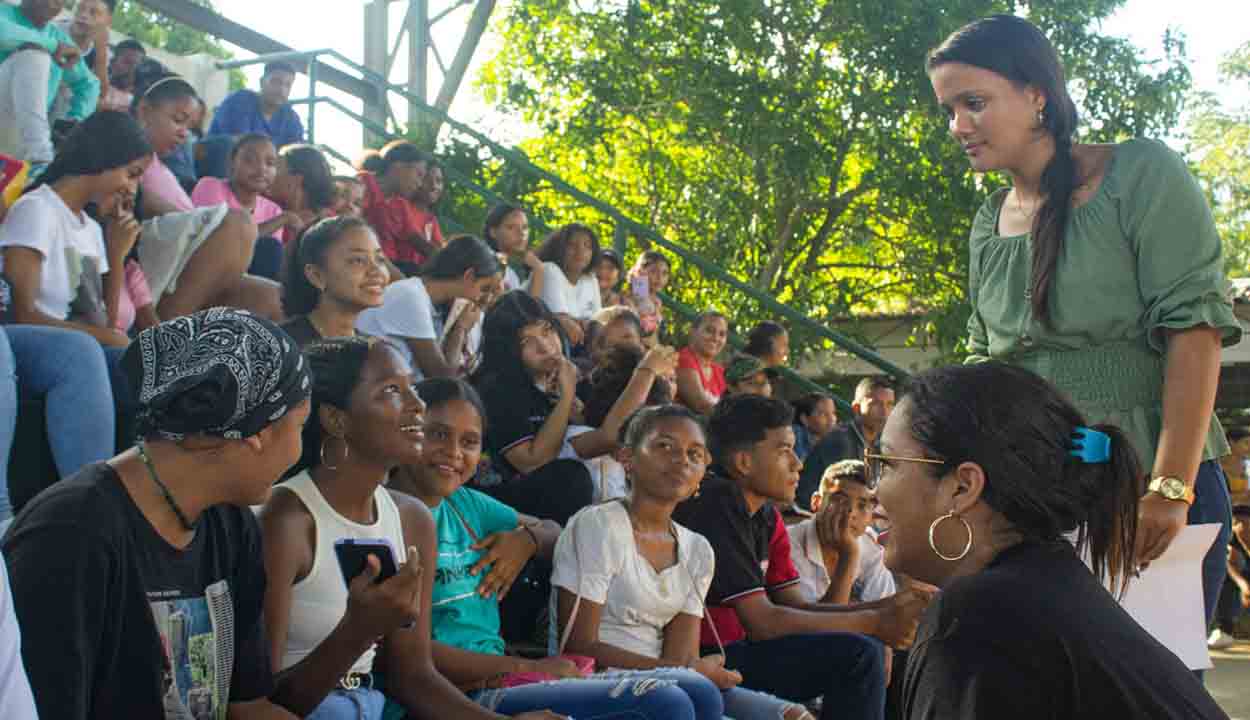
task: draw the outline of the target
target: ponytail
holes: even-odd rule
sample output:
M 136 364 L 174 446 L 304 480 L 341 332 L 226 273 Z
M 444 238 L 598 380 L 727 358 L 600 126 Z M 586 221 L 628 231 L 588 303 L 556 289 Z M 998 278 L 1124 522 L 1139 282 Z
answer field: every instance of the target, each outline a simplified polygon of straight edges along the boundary
M 1058 259 L 1062 252 L 1067 225 L 1071 212 L 1072 196 L 1076 188 L 1076 169 L 1070 136 L 1055 135 L 1055 153 L 1042 173 L 1041 188 L 1044 200 L 1035 217 L 1032 229 L 1032 247 L 1031 306 L 1032 314 L 1047 328 L 1053 328 L 1049 302 Z
M 1135 552 L 1139 500 L 1144 491 L 1141 465 L 1129 438 L 1117 426 L 1102 424 L 1091 428 L 1111 438 L 1109 462 L 1090 465 L 1078 464 L 1077 480 L 1081 496 L 1088 511 L 1079 529 L 1077 543 L 1078 553 L 1088 550 L 1091 566 L 1097 578 L 1109 580 L 1109 585 L 1115 594 L 1122 596 L 1136 569 Z

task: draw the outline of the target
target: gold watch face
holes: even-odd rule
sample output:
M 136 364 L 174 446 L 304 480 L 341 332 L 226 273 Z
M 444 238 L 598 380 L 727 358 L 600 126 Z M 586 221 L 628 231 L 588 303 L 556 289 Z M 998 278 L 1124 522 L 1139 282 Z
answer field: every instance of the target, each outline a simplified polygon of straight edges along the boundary
M 1159 479 L 1159 491 L 1162 496 L 1170 500 L 1179 500 L 1185 498 L 1185 485 L 1179 478 L 1171 477 L 1164 477 Z

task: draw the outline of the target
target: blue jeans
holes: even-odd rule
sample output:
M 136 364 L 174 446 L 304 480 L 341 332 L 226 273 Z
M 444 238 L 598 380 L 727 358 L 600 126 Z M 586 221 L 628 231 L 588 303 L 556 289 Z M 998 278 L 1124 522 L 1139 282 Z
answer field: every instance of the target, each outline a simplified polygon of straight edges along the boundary
M 11 516 L 8 487 L 7 462 L 15 424 L 16 396 L 9 388 L 16 387 L 24 397 L 44 395 L 46 405 L 45 418 L 50 447 L 60 476 L 67 477 L 86 465 L 112 457 L 115 440 L 115 410 L 105 355 L 99 343 L 89 335 L 78 331 L 35 325 L 7 325 L 0 328 L 0 404 L 0 447 L 4 460 L 0 465 L 0 522 Z
M 691 671 L 681 670 L 615 672 L 583 679 L 565 680 L 476 692 L 470 697 L 481 706 L 504 715 L 547 709 L 580 720 L 721 720 L 724 710 L 720 691 L 709 680 Z
M 1221 527 L 1213 544 L 1204 557 L 1202 568 L 1202 578 L 1206 625 L 1210 626 L 1218 603 L 1221 590 L 1227 575 L 1227 550 L 1231 535 L 1231 504 L 1226 478 L 1217 460 L 1208 460 L 1200 464 L 1195 485 L 1195 501 L 1188 511 L 1188 521 L 1190 525 L 1209 523 L 1219 523 Z
M 879 641 L 865 636 L 847 633 L 819 633 L 787 636 L 760 642 L 737 642 L 726 647 L 726 666 L 743 674 L 743 686 L 797 702 L 804 702 L 818 696 L 825 697 L 820 720 L 883 720 L 885 703 L 884 647 Z
M 383 711 L 387 698 L 378 690 L 366 687 L 361 687 L 351 691 L 335 689 L 307 716 L 305 720 L 380 720 L 383 716 Z

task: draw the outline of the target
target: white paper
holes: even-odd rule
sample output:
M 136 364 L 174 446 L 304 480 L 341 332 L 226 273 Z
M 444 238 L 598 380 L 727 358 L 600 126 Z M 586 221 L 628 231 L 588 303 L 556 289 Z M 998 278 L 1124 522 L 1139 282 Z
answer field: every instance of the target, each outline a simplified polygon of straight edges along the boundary
M 1175 653 L 1190 670 L 1209 669 L 1213 667 L 1206 645 L 1206 628 L 1202 578 L 1202 562 L 1220 530 L 1220 524 L 1189 525 L 1181 531 L 1161 557 L 1152 562 L 1142 574 L 1130 582 L 1121 604 L 1130 615 L 1157 640 Z

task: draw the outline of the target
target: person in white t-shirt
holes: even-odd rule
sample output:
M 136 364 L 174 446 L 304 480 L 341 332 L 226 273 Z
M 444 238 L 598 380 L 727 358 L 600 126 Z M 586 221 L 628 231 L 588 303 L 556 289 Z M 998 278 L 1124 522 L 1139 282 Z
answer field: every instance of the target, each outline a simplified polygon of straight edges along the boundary
M 116 327 L 123 296 L 127 292 L 124 264 L 141 231 L 128 207 L 153 152 L 138 124 L 124 113 L 106 111 L 94 114 L 73 131 L 36 186 L 20 198 L 8 212 L 0 229 L 0 269 L 12 285 L 15 322 L 80 330 L 94 336 L 116 360 L 130 339 Z M 97 207 L 97 216 L 109 218 L 107 239 L 99 224 L 86 212 L 89 205 Z M 97 142 L 100 137 L 110 138 L 108 143 Z
M 568 224 L 550 235 L 537 252 L 538 258 L 543 261 L 543 280 L 541 293 L 530 292 L 545 303 L 552 314 L 556 316 L 573 346 L 582 345 L 587 324 L 595 313 L 601 309 L 601 296 L 597 280 L 592 270 L 600 257 L 600 247 L 595 233 L 587 227 L 579 224 Z
M 463 351 L 467 336 L 480 318 L 483 299 L 494 295 L 502 279 L 502 268 L 496 255 L 482 240 L 470 235 L 461 235 L 454 238 L 424 264 L 420 275 L 392 283 L 386 289 L 381 307 L 367 309 L 357 319 L 356 328 L 359 332 L 386 338 L 414 369 L 416 377 L 454 377 L 463 373 L 465 356 Z M 458 299 L 468 300 L 473 306 L 458 314 L 442 342 L 437 307 L 451 304 Z
M 573 517 L 557 543 L 552 581 L 555 591 L 553 614 L 559 622 L 552 630 L 549 652 L 572 653 L 593 657 L 601 670 L 660 671 L 681 683 L 693 676 L 703 676 L 722 690 L 726 715 L 739 720 L 812 718 L 803 706 L 741 687 L 742 675 L 724 667 L 724 655 L 699 656 L 700 632 L 706 595 L 714 574 L 715 555 L 708 540 L 671 520 L 676 505 L 697 492 L 710 458 L 701 421 L 683 406 L 665 405 L 641 409 L 627 425 L 621 457 L 632 482 L 629 497 L 588 507 Z
M 884 551 L 870 525 L 877 502 L 875 491 L 870 487 L 864 463 L 857 460 L 844 460 L 828 467 L 822 477 L 820 489 L 812 495 L 811 504 L 815 517 L 788 527 L 792 560 L 800 576 L 800 589 L 808 602 L 841 604 L 876 601 L 896 593 L 896 585 L 892 574 L 884 565 Z
M 32 692 L 21 657 L 22 638 L 15 613 L 5 564 L 0 561 L 0 707 L 4 708 L 4 716 L 10 720 L 37 720 L 38 716 Z

